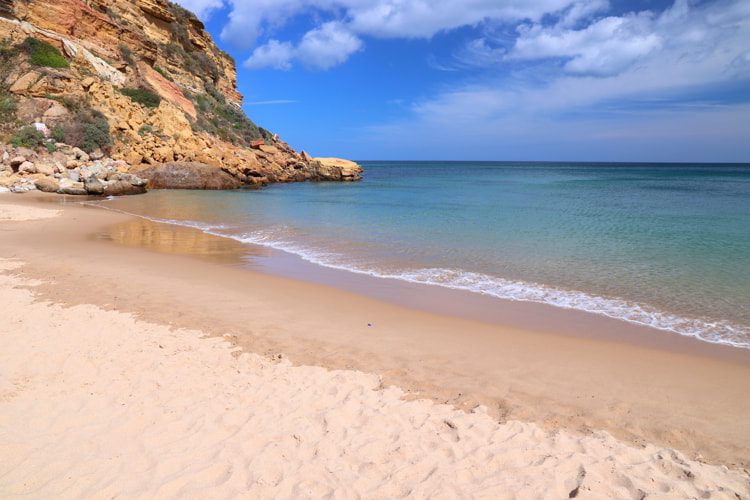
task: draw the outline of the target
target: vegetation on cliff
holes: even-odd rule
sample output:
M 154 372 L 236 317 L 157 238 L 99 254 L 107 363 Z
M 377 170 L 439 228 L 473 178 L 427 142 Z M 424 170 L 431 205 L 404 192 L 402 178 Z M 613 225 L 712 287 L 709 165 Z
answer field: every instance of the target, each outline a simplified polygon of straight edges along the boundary
M 69 68 L 69 63 L 65 57 L 61 54 L 59 50 L 50 44 L 32 37 L 28 37 L 20 44 L 19 49 L 28 54 L 30 63 L 36 66 L 55 68 Z
M 192 23 L 199 22 L 194 14 L 173 2 L 168 2 L 168 9 L 177 21 L 171 24 L 172 42 L 163 47 L 168 56 L 180 58 L 184 68 L 214 85 L 222 73 L 215 62 L 204 52 L 195 51 L 195 46 L 191 38 L 188 27 Z
M 190 96 L 195 103 L 198 114 L 197 120 L 193 124 L 193 129 L 197 131 L 204 131 L 217 136 L 224 140 L 236 145 L 249 147 L 252 142 L 264 138 L 260 128 L 246 116 L 242 109 L 226 102 L 225 97 L 212 86 L 208 85 L 206 94 L 191 94 Z
M 20 147 L 54 148 L 64 144 L 93 156 L 104 154 L 124 163 L 134 172 L 166 163 L 199 163 L 225 172 L 241 184 L 254 185 L 308 180 L 343 180 L 359 178 L 359 167 L 327 167 L 304 153 L 298 153 L 272 133 L 256 125 L 241 109 L 242 96 L 237 92 L 235 62 L 216 46 L 201 21 L 183 8 L 166 0 L 30 0 L 13 2 L 5 17 L 0 17 L 0 95 L 0 140 L 11 141 Z M 24 178 L 31 173 L 5 170 L 5 175 Z M 53 175 L 66 176 L 61 170 Z
M 157 94 L 145 88 L 132 88 L 124 87 L 119 89 L 122 94 L 128 96 L 133 101 L 149 108 L 154 108 L 158 107 L 161 101 L 161 97 Z

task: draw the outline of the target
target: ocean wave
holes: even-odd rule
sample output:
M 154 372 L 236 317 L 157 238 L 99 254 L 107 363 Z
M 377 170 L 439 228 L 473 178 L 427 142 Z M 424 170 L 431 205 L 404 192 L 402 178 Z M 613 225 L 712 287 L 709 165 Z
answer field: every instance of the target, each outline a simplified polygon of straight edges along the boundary
M 615 298 L 598 296 L 579 291 L 567 290 L 536 283 L 511 280 L 485 274 L 458 269 L 436 268 L 423 268 L 390 270 L 378 269 L 377 266 L 353 263 L 350 256 L 335 252 L 317 249 L 299 242 L 290 237 L 290 228 L 281 226 L 240 233 L 227 233 L 226 229 L 236 229 L 218 224 L 208 224 L 192 221 L 165 219 L 134 214 L 98 204 L 92 205 L 144 218 L 151 221 L 194 228 L 216 236 L 230 238 L 243 243 L 264 246 L 296 255 L 306 261 L 321 266 L 366 275 L 377 278 L 392 279 L 471 292 L 508 300 L 539 303 L 565 309 L 578 310 L 636 324 L 695 338 L 706 342 L 750 349 L 750 327 L 733 324 L 727 321 L 683 317 L 646 305 Z

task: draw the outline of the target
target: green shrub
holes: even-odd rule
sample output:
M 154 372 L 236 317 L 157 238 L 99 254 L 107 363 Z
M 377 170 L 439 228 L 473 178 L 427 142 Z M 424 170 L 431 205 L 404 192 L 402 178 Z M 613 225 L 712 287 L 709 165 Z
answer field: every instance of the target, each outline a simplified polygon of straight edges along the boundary
M 161 101 L 161 97 L 152 91 L 142 88 L 129 88 L 125 87 L 120 89 L 121 93 L 129 97 L 133 101 L 149 108 L 154 108 L 158 107 Z
M 248 147 L 252 141 L 265 138 L 261 130 L 246 116 L 241 108 L 227 102 L 223 95 L 211 84 L 205 83 L 207 93 L 191 95 L 198 112 L 198 118 L 192 125 L 194 130 L 207 132 L 216 135 L 222 139 L 237 145 Z
M 154 133 L 154 130 L 152 126 L 147 124 L 144 124 L 139 128 L 138 133 L 141 136 Z
M 112 139 L 110 135 L 109 123 L 102 113 L 91 108 L 88 101 L 76 101 L 74 106 L 75 110 L 70 118 L 63 125 L 52 130 L 52 136 L 58 142 L 62 142 L 77 147 L 89 153 L 99 149 L 108 152 L 112 144 Z
M 58 49 L 46 42 L 28 36 L 20 46 L 22 50 L 26 52 L 29 56 L 31 63 L 37 66 L 56 68 L 69 68 L 69 63 Z
M 51 135 L 55 142 L 64 142 L 65 140 L 65 131 L 63 127 L 58 125 L 58 126 L 53 127 L 51 131 Z
M 46 148 L 49 153 L 53 153 L 57 151 L 57 146 L 56 144 L 52 142 L 49 142 L 45 144 Z
M 0 92 L 0 120 L 5 122 L 14 119 L 17 107 L 17 105 L 15 97 L 12 94 L 4 92 Z
M 97 149 L 108 151 L 112 141 L 109 130 L 109 123 L 104 115 L 96 111 L 92 111 L 89 117 L 83 123 L 84 136 L 80 148 L 87 152 L 91 152 Z
M 171 24 L 172 37 L 170 43 L 159 47 L 166 59 L 181 61 L 181 67 L 207 82 L 215 82 L 221 76 L 221 72 L 213 60 L 204 52 L 197 50 L 190 38 L 189 26 L 194 22 L 198 21 L 194 14 L 173 2 L 168 2 L 167 7 L 177 20 Z
M 31 148 L 43 145 L 45 140 L 44 134 L 36 129 L 34 126 L 25 126 L 19 130 L 11 137 L 10 142 L 14 147 L 24 147 Z

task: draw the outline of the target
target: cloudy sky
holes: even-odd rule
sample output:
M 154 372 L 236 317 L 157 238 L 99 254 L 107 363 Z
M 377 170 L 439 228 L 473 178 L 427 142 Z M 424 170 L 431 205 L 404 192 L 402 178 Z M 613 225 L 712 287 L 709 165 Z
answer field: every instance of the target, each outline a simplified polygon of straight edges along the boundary
M 221 47 L 237 58 L 240 89 L 246 97 L 245 109 L 256 122 L 278 133 L 295 147 L 319 156 L 328 155 L 364 159 L 584 160 L 621 161 L 750 161 L 750 0 L 178 0 L 201 17 Z

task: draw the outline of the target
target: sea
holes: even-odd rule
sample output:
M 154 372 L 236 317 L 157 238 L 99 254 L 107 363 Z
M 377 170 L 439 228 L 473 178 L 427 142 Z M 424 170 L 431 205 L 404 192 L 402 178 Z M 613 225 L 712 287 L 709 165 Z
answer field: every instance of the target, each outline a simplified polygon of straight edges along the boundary
M 249 245 L 261 245 L 294 254 L 314 264 L 362 274 L 472 292 L 504 300 L 534 302 L 601 315 L 715 343 L 750 349 L 750 164 L 713 164 L 512 162 L 362 161 L 364 180 L 356 183 L 299 183 L 270 186 L 260 190 L 212 191 L 153 191 L 145 195 L 107 200 L 101 206 L 166 223 L 187 226 Z

